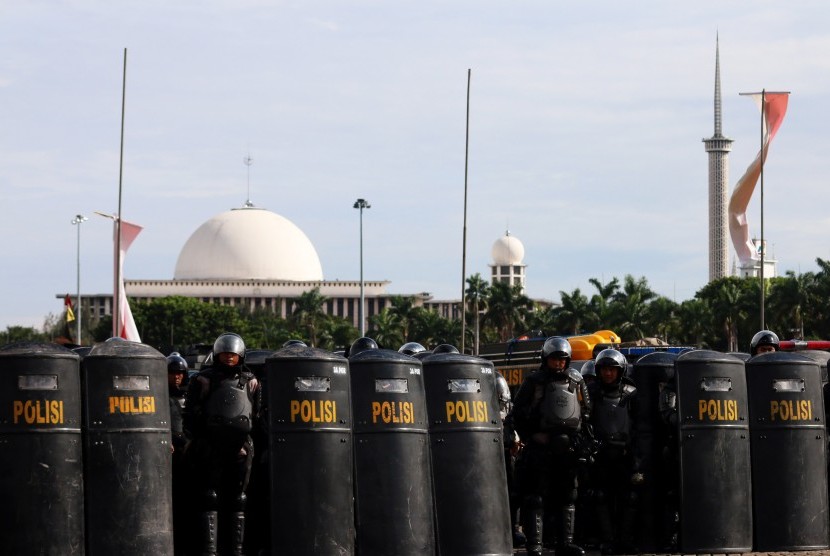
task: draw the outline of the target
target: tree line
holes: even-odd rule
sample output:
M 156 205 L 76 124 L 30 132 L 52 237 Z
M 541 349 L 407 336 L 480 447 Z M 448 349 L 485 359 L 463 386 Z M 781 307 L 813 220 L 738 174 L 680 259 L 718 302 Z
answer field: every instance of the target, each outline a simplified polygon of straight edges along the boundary
M 692 299 L 677 302 L 653 291 L 645 278 L 628 275 L 605 282 L 591 277 L 585 290 L 560 291 L 560 304 L 537 303 L 523 293 L 520 285 L 487 282 L 479 273 L 466 279 L 465 302 L 465 346 L 501 342 L 532 330 L 548 335 L 573 335 L 601 329 L 614 330 L 625 342 L 654 336 L 675 345 L 686 345 L 723 351 L 747 351 L 751 336 L 760 329 L 760 279 L 728 277 L 705 284 Z M 348 320 L 325 314 L 326 297 L 316 287 L 293 299 L 288 317 L 284 319 L 267 309 L 220 305 L 184 297 L 166 297 L 147 302 L 130 302 L 141 340 L 165 353 L 181 351 L 194 344 L 211 343 L 220 333 L 231 330 L 242 335 L 250 348 L 277 349 L 288 339 L 300 339 L 310 345 L 330 350 L 342 349 L 358 337 L 358 330 Z M 792 271 L 766 280 L 764 312 L 767 326 L 783 339 L 830 339 L 830 261 L 817 258 L 818 271 L 797 274 Z M 442 343 L 461 345 L 462 324 L 459 319 L 449 319 L 416 304 L 415 296 L 391 296 L 387 307 L 370 318 L 367 333 L 382 347 L 396 349 L 405 342 L 416 341 L 429 348 Z M 0 344 L 22 341 L 51 341 L 70 332 L 62 316 L 49 315 L 42 329 L 10 325 L 0 336 Z M 111 317 L 104 317 L 84 333 L 84 343 L 102 341 L 111 335 Z M 92 321 L 84 314 L 84 324 Z

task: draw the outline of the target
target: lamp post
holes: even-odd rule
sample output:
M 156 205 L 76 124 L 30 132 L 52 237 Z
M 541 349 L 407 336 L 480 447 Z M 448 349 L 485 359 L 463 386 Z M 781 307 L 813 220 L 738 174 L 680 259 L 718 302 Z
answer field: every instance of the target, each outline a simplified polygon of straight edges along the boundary
M 365 199 L 360 198 L 359 197 L 352 207 L 359 210 L 360 216 L 360 296 L 358 316 L 359 320 L 359 332 L 361 337 L 365 336 L 364 302 L 364 289 L 363 266 L 363 231 L 362 216 L 363 210 L 371 208 L 371 206 Z
M 80 281 L 80 232 L 82 223 L 88 220 L 88 218 L 78 213 L 70 223 L 77 226 L 77 238 L 76 261 L 76 315 L 75 313 L 77 327 L 76 340 L 79 345 L 81 344 L 81 314 Z

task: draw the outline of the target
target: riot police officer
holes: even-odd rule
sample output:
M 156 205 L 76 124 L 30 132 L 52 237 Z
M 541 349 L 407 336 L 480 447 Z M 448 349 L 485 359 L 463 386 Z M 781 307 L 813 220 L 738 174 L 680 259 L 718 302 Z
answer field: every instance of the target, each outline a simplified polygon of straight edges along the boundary
M 780 344 L 778 336 L 774 332 L 767 330 L 761 330 L 754 335 L 750 343 L 750 354 L 753 356 L 762 353 L 778 351 L 780 348 Z
M 637 552 L 633 545 L 634 523 L 637 498 L 637 488 L 643 481 L 643 476 L 639 471 L 639 465 L 633 449 L 637 408 L 635 383 L 624 375 L 627 364 L 625 357 L 616 349 L 606 349 L 597 354 L 594 364 L 598 380 L 589 386 L 589 392 L 593 407 L 591 422 L 599 447 L 591 473 L 594 500 L 593 509 L 599 531 L 602 554 L 631 554 Z
M 524 546 L 526 539 L 520 528 L 518 521 L 519 499 L 516 492 L 515 475 L 515 462 L 521 446 L 519 439 L 508 417 L 512 408 L 512 403 L 510 389 L 506 379 L 502 374 L 497 372 L 495 376 L 499 407 L 499 412 L 503 427 L 503 440 L 511 524 L 513 544 L 514 547 Z
M 558 556 L 583 556 L 585 551 L 573 542 L 575 519 L 575 504 L 577 496 L 577 477 L 583 429 L 589 419 L 591 404 L 587 388 L 580 373 L 569 366 L 572 352 L 569 342 L 563 337 L 550 337 L 542 346 L 540 368 L 526 377 L 517 393 L 510 419 L 524 446 L 516 464 L 517 480 L 522 498 L 521 514 L 524 532 L 527 538 L 526 548 L 529 555 L 541 555 L 542 548 L 544 513 L 546 509 L 554 514 L 556 527 L 556 551 Z
M 184 454 L 188 439 L 183 424 L 183 413 L 185 401 L 185 395 L 184 382 L 187 375 L 188 367 L 186 360 L 177 352 L 173 352 L 167 358 L 167 369 L 171 432 L 173 520 L 174 548 L 175 554 L 183 554 L 186 548 L 186 542 L 189 536 L 186 507 L 187 495 L 187 475 L 185 467 Z
M 662 549 L 668 553 L 676 552 L 679 545 L 679 514 L 680 498 L 678 418 L 677 403 L 676 379 L 673 367 L 667 373 L 666 382 L 661 384 L 658 401 L 658 407 L 665 441 L 661 451 L 661 462 L 663 467 L 665 512 L 663 512 L 662 535 Z
M 199 524 L 203 556 L 215 556 L 218 552 L 219 511 L 227 512 L 230 523 L 230 542 L 222 542 L 222 546 L 229 545 L 230 554 L 241 555 L 244 543 L 246 492 L 255 448 L 250 434 L 258 418 L 261 407 L 261 388 L 255 376 L 245 365 L 245 343 L 238 334 L 226 333 L 219 336 L 214 343 L 212 365 L 204 369 L 190 381 L 185 407 L 185 424 L 193 438 L 187 452 L 200 498 Z

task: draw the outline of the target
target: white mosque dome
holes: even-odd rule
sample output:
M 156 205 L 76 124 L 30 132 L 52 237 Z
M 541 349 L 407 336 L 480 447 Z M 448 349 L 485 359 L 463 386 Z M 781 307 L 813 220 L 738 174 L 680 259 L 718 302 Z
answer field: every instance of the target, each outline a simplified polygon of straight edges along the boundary
M 314 246 L 302 230 L 289 220 L 271 211 L 251 206 L 246 206 L 216 215 L 200 226 L 189 238 L 180 252 L 175 269 L 174 280 L 223 280 L 248 279 L 306 281 L 321 281 L 323 277 L 321 264 Z
M 494 265 L 518 265 L 522 264 L 525 252 L 524 247 L 521 241 L 515 237 L 510 235 L 509 230 L 505 235 L 499 238 L 493 245 L 491 253 Z

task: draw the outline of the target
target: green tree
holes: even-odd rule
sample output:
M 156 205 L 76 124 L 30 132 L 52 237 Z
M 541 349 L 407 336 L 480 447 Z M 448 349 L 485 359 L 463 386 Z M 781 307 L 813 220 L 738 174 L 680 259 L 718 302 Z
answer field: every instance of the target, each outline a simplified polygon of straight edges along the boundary
M 601 328 L 610 326 L 611 318 L 611 305 L 619 289 L 619 281 L 616 277 L 604 284 L 600 282 L 597 278 L 590 278 L 589 283 L 595 287 L 598 292 L 590 298 L 590 305 L 594 314 L 594 323 L 597 327 Z
M 395 295 L 390 297 L 390 306 L 388 309 L 391 317 L 397 324 L 398 331 L 402 342 L 395 345 L 409 341 L 410 331 L 418 313 L 414 296 L 407 296 Z
M 626 275 L 621 288 L 613 296 L 613 301 L 609 311 L 613 317 L 611 322 L 612 326 L 621 337 L 628 338 L 635 337 L 639 339 L 644 338 L 648 319 L 648 303 L 657 296 L 649 287 L 647 281 L 644 277 L 637 279 L 630 275 Z
M 370 327 L 367 335 L 375 340 L 379 346 L 389 349 L 396 349 L 404 343 L 404 335 L 400 317 L 391 308 L 387 307 L 377 314 L 369 318 Z
M 662 296 L 658 296 L 649 303 L 647 309 L 647 318 L 646 329 L 649 335 L 657 336 L 670 343 L 676 342 L 679 335 L 679 320 L 678 313 L 679 305 L 669 298 Z
M 512 286 L 506 283 L 496 282 L 490 286 L 489 309 L 484 319 L 498 330 L 500 341 L 506 341 L 515 336 L 516 330 L 524 327 L 527 316 L 533 308 L 533 303 L 522 291 L 522 287 L 519 283 Z
M 291 321 L 295 330 L 301 330 L 305 332 L 308 346 L 317 347 L 317 336 L 320 329 L 327 320 L 327 316 L 323 306 L 329 299 L 321 294 L 318 286 L 312 289 L 304 292 L 293 301 L 292 308 Z
M 586 323 L 592 322 L 595 314 L 591 307 L 588 298 L 577 288 L 570 294 L 560 290 L 561 305 L 552 310 L 555 319 L 556 329 L 567 334 L 576 335 L 582 332 Z

